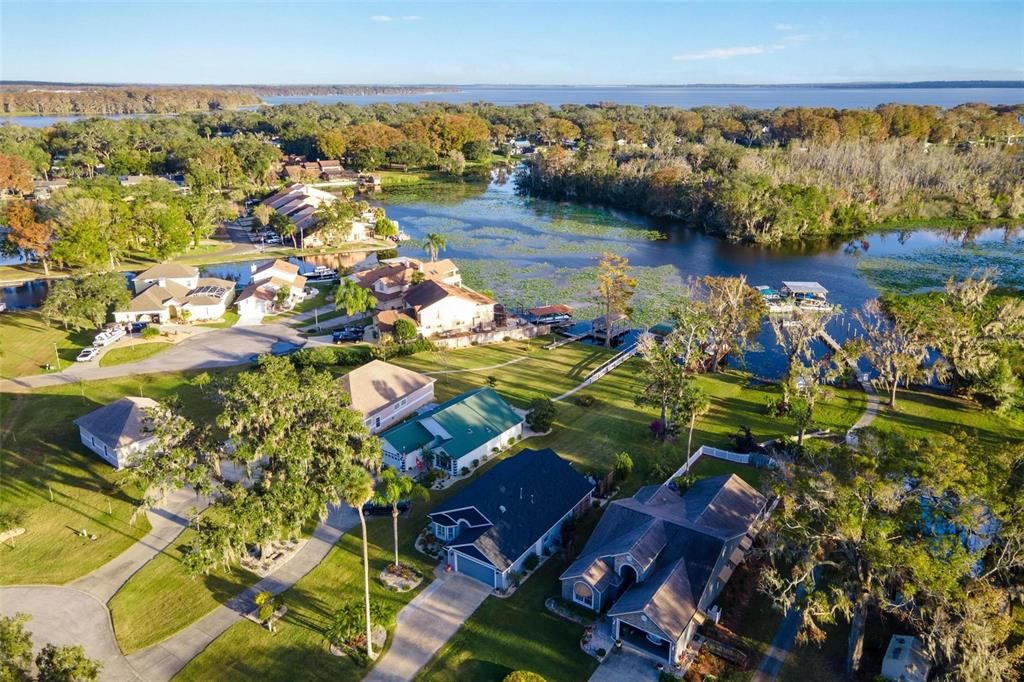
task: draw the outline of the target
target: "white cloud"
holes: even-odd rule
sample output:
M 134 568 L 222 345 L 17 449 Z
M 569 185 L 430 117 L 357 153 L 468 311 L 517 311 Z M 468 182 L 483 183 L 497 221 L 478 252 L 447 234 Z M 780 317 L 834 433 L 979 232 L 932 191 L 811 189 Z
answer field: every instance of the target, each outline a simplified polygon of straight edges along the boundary
M 419 21 L 423 19 L 423 17 L 418 15 L 405 15 L 400 18 L 404 21 Z
M 773 25 L 776 31 L 790 31 L 796 28 L 794 25 L 785 23 L 777 23 Z
M 699 52 L 682 54 L 673 56 L 672 59 L 676 61 L 695 61 L 728 59 L 740 56 L 745 56 L 763 54 L 779 50 L 784 49 L 784 45 L 776 44 L 764 46 L 743 46 L 723 48 L 715 48 Z
M 370 21 L 384 23 L 391 22 L 395 19 L 393 17 L 386 15 L 374 15 L 369 17 Z

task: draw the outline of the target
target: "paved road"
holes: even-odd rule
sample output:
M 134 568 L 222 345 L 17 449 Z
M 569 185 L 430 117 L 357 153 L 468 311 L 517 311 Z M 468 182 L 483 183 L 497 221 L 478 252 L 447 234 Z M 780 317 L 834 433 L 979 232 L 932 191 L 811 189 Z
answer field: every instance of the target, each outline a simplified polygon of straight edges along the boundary
M 204 509 L 210 501 L 204 497 L 197 497 L 194 491 L 182 488 L 169 494 L 166 503 L 159 508 L 148 510 L 147 515 L 152 527 L 149 533 L 119 555 L 94 571 L 72 582 L 71 586 L 93 595 L 102 603 L 108 602 L 127 580 L 143 566 L 172 543 L 188 524 L 188 513 L 191 508 Z
M 60 373 L 29 376 L 0 382 L 0 392 L 19 392 L 36 388 L 131 375 L 222 367 L 246 364 L 252 355 L 270 352 L 273 345 L 281 340 L 301 345 L 306 343 L 306 339 L 288 325 L 276 323 L 252 327 L 234 327 L 223 329 L 209 329 L 154 356 L 136 362 L 102 368 L 95 363 L 77 363 Z M 314 346 L 320 342 L 311 342 Z
M 134 669 L 141 671 L 145 679 L 154 682 L 165 682 L 171 678 L 226 630 L 240 620 L 244 614 L 254 609 L 253 599 L 261 590 L 279 594 L 293 585 L 321 562 L 344 532 L 352 528 L 358 521 L 355 511 L 347 506 L 330 510 L 327 521 L 319 524 L 310 540 L 285 564 L 275 572 L 224 605 L 164 641 L 128 656 L 128 661 Z
M 108 612 L 104 604 L 91 594 L 73 588 L 58 586 L 16 586 L 0 588 L 0 615 L 9 616 L 19 613 L 26 613 L 32 616 L 26 628 L 32 632 L 34 645 L 37 650 L 49 642 L 59 646 L 82 645 L 87 656 L 102 663 L 101 680 L 117 682 L 142 679 L 127 662 L 117 646 Z
M 457 573 L 441 575 L 398 613 L 393 643 L 385 655 L 365 678 L 363 682 L 401 682 L 412 680 L 417 673 L 472 614 L 490 593 L 489 589 L 480 582 Z

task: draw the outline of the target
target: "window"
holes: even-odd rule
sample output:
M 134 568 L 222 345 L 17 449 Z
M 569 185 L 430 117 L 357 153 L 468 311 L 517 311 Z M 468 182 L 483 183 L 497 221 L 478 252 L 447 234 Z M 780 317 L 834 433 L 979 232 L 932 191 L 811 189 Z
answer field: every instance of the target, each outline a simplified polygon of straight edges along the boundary
M 381 425 L 381 419 L 378 415 L 374 420 L 375 428 L 379 428 Z
M 593 589 L 586 583 L 582 581 L 578 581 L 574 584 L 573 593 L 573 598 L 575 602 L 593 609 L 594 599 Z

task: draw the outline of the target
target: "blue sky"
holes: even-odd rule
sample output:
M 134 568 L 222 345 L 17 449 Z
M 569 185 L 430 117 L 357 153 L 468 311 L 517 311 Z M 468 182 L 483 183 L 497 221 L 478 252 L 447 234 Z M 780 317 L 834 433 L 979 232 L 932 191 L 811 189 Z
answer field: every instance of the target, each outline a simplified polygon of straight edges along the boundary
M 751 3 L 529 2 L 248 2 L 244 1 L 24 2 L 0 1 L 0 76 L 4 79 L 171 83 L 414 83 L 625 84 L 764 83 L 992 79 L 1024 79 L 1024 2 L 859 2 Z

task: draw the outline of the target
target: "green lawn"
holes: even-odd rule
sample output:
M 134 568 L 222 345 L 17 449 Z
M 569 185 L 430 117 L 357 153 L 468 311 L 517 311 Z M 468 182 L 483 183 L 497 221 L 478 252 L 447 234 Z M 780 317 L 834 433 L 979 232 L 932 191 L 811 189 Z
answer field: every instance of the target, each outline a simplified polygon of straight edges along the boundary
M 873 426 L 885 430 L 898 430 L 914 436 L 926 438 L 937 433 L 948 434 L 955 430 L 961 430 L 977 438 L 983 446 L 994 448 L 1014 440 L 1024 440 L 1024 423 L 1019 414 L 1015 417 L 981 409 L 975 403 L 959 398 L 918 391 L 898 391 L 896 408 L 881 407 Z
M 158 399 L 177 394 L 187 415 L 198 419 L 209 415 L 212 405 L 180 374 L 146 375 L 41 389 L 29 394 L 0 394 L 2 421 L 2 461 L 0 465 L 0 510 L 19 514 L 27 532 L 18 538 L 14 548 L 7 544 L 0 547 L 0 582 L 7 584 L 30 583 L 60 584 L 70 581 L 113 559 L 149 530 L 148 521 L 141 515 L 134 526 L 128 522 L 139 492 L 118 487 L 119 473 L 81 445 L 73 419 L 126 395 L 141 395 Z M 99 537 L 94 541 L 78 537 L 75 532 L 84 529 Z
M 257 581 L 257 576 L 242 568 L 231 571 L 218 570 L 207 576 L 193 578 L 186 573 L 181 563 L 183 556 L 182 549 L 194 536 L 194 531 L 186 530 L 166 549 L 134 574 L 108 603 L 117 640 L 122 651 L 129 652 L 144 648 L 162 640 L 201 618 Z
M 116 347 L 110 350 L 101 357 L 99 364 L 102 367 L 124 364 L 138 361 L 150 357 L 173 347 L 172 343 L 160 341 L 152 341 L 152 342 L 136 344 L 122 347 Z
M 199 326 L 215 328 L 226 328 L 234 326 L 237 322 L 240 316 L 235 310 L 227 310 L 219 321 L 207 322 L 201 322 L 195 323 Z
M 91 345 L 95 331 L 72 332 L 56 326 L 49 326 L 38 311 L 17 311 L 0 314 L 0 378 L 9 378 L 44 373 L 48 364 L 52 372 L 56 370 L 55 344 L 63 366 L 73 363 L 82 348 Z

